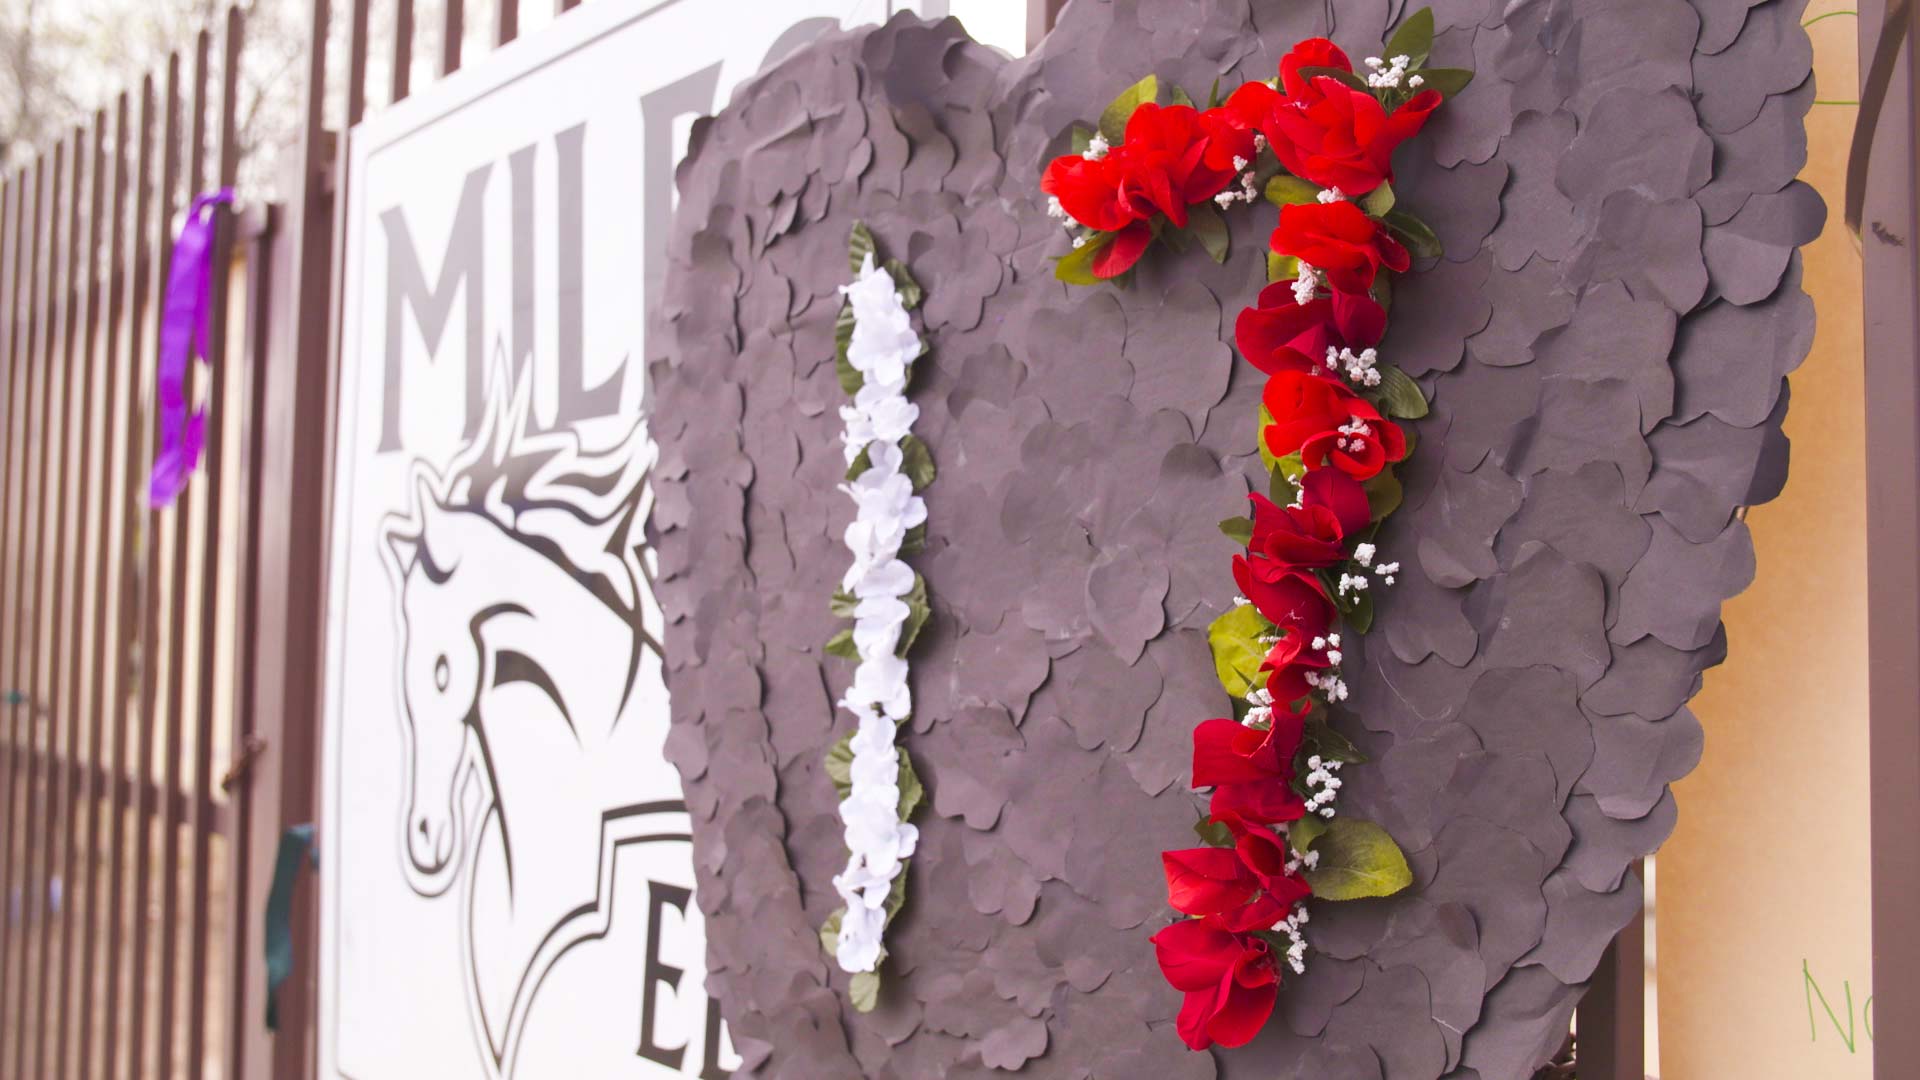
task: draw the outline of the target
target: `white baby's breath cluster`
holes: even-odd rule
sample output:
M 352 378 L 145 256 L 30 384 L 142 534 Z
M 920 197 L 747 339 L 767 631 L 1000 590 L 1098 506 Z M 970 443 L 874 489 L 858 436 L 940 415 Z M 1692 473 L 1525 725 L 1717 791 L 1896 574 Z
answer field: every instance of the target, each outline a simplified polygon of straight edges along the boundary
M 1348 380 L 1361 387 L 1377 387 L 1383 379 L 1378 367 L 1378 354 L 1375 348 L 1366 348 L 1357 353 L 1350 348 L 1336 348 L 1330 345 L 1326 350 L 1325 361 L 1326 367 L 1331 371 L 1344 373 Z
M 1363 63 L 1372 71 L 1366 77 L 1368 86 L 1374 88 L 1398 88 L 1407 77 L 1407 72 L 1412 57 L 1405 55 L 1397 55 L 1384 62 L 1378 57 L 1367 57 Z M 1410 85 L 1417 88 L 1424 80 L 1415 74 Z
M 1322 277 L 1317 269 L 1301 261 L 1298 265 L 1297 276 L 1292 286 L 1293 294 L 1296 304 L 1305 306 L 1314 300 L 1323 283 Z
M 894 741 L 897 725 L 912 713 L 907 662 L 896 653 L 910 610 L 903 598 L 915 587 L 915 572 L 897 556 L 909 530 L 926 521 L 926 507 L 903 468 L 901 444 L 919 413 L 905 395 L 906 381 L 922 346 L 891 276 L 867 254 L 855 282 L 840 289 L 853 310 L 854 326 L 846 357 L 864 380 L 851 405 L 841 407 L 844 455 L 850 466 L 864 451 L 870 467 L 840 488 L 856 502 L 856 516 L 843 535 L 854 560 L 842 580 L 842 589 L 856 598 L 852 639 L 859 657 L 852 682 L 839 704 L 859 720 L 852 742 L 851 787 L 839 810 L 849 855 L 845 870 L 832 880 L 846 906 L 837 937 L 836 960 L 848 972 L 873 972 L 881 959 L 887 896 L 917 844 L 917 828 L 899 820 L 899 764 Z
M 1238 173 L 1238 191 L 1230 187 L 1216 194 L 1213 201 L 1222 209 L 1226 209 L 1238 202 L 1253 203 L 1261 197 L 1254 168 L 1254 162 L 1244 157 L 1236 156 L 1232 162 L 1234 170 Z M 1256 135 L 1256 154 L 1259 146 L 1265 145 L 1262 137 Z

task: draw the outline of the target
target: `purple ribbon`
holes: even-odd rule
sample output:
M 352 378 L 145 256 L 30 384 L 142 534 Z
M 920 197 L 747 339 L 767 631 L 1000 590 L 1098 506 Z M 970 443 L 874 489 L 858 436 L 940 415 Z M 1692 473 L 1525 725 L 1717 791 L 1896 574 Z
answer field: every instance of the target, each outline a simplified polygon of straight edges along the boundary
M 206 413 L 204 407 L 189 414 L 185 383 L 191 357 L 197 356 L 205 363 L 211 268 L 209 261 L 215 225 L 214 206 L 232 203 L 233 193 L 229 187 L 195 197 L 173 247 L 169 278 L 162 309 L 156 389 L 160 442 L 149 481 L 149 506 L 156 509 L 171 506 L 197 467 L 204 448 Z

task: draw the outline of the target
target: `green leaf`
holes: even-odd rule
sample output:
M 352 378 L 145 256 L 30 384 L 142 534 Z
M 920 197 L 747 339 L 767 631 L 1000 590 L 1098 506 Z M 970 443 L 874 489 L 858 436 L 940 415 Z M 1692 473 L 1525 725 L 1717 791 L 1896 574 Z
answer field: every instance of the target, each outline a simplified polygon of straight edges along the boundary
M 1430 54 L 1435 31 L 1435 21 L 1431 8 L 1423 8 L 1405 18 L 1386 44 L 1383 56 L 1391 62 L 1392 57 L 1406 55 L 1410 58 L 1409 69 L 1418 68 Z
M 1388 365 L 1380 366 L 1381 382 L 1377 392 L 1387 416 L 1409 419 L 1416 419 L 1426 416 L 1429 411 L 1429 405 L 1419 385 L 1399 368 Z
M 1316 897 L 1331 900 L 1346 900 L 1394 895 L 1412 883 L 1412 874 L 1403 854 L 1389 834 L 1378 825 L 1339 815 L 1328 821 L 1326 832 L 1317 839 L 1314 849 L 1319 855 L 1318 866 L 1303 872 Z
M 1197 238 L 1208 254 L 1217 263 L 1224 263 L 1228 254 L 1229 236 L 1227 223 L 1214 205 L 1208 201 L 1190 206 L 1188 233 Z
M 877 247 L 874 237 L 864 222 L 856 221 L 851 230 L 849 245 L 849 256 L 850 268 L 855 274 L 859 272 L 867 256 L 872 255 L 878 263 Z
M 1270 648 L 1259 639 L 1275 634 L 1276 628 L 1250 604 L 1237 604 L 1210 623 L 1208 637 L 1217 675 L 1222 685 L 1231 697 L 1243 699 L 1260 678 L 1260 666 Z
M 1170 90 L 1170 100 L 1172 104 L 1192 108 L 1195 104 L 1192 98 L 1184 88 L 1176 84 Z
M 930 616 L 930 608 L 925 580 L 922 576 L 916 573 L 913 588 L 901 599 L 908 605 L 909 613 L 902 630 L 896 652 L 896 656 L 905 657 Z
M 840 799 L 847 798 L 851 790 L 851 767 L 853 759 L 853 752 L 850 744 L 855 732 L 850 732 L 831 746 L 825 758 L 824 767 L 825 771 L 834 785 Z
M 1292 504 L 1298 495 L 1299 489 L 1297 482 L 1285 472 L 1276 469 L 1270 472 L 1268 497 L 1277 505 L 1284 506 Z
M 1075 124 L 1071 130 L 1071 141 L 1072 149 L 1075 154 L 1084 154 L 1091 144 L 1091 139 L 1095 131 L 1083 125 Z
M 838 617 L 847 618 L 853 618 L 858 599 L 843 588 L 836 588 L 830 600 L 829 606 L 831 613 Z
M 919 553 L 925 549 L 927 538 L 927 523 L 923 522 L 907 530 L 899 550 L 900 555 L 910 555 Z
M 1222 520 L 1219 524 L 1220 531 L 1242 547 L 1246 547 L 1250 545 L 1253 523 L 1248 517 L 1240 516 Z
M 835 367 L 839 382 L 844 392 L 851 397 L 863 386 L 864 380 L 860 372 L 851 365 L 848 355 L 852 334 L 856 320 L 850 302 L 843 301 L 835 321 Z
M 1348 87 L 1370 94 L 1374 92 L 1360 76 L 1352 72 L 1330 67 L 1304 67 L 1298 70 L 1301 76 L 1309 79 L 1323 77 L 1333 78 Z
M 899 443 L 902 453 L 902 471 L 911 481 L 915 491 L 923 490 L 932 482 L 937 472 L 929 450 L 923 441 L 913 434 L 908 434 Z
M 1096 255 L 1113 240 L 1115 233 L 1096 233 L 1086 239 L 1085 243 L 1062 256 L 1056 262 L 1055 275 L 1058 280 L 1074 285 L 1099 285 L 1104 280 L 1093 273 L 1092 263 Z
M 852 638 L 852 629 L 842 629 L 827 641 L 825 651 L 830 655 L 856 661 L 860 659 Z
M 1276 459 L 1276 469 L 1284 475 L 1297 486 L 1300 480 L 1305 474 L 1306 470 L 1300 451 L 1295 451 L 1283 457 Z
M 1471 81 L 1475 73 L 1470 70 L 1449 68 L 1421 69 L 1418 74 L 1423 80 L 1422 90 L 1429 89 L 1437 90 L 1445 98 L 1452 98 L 1462 92 Z
M 1396 209 L 1384 215 L 1383 220 L 1390 229 L 1397 234 L 1416 258 L 1437 258 L 1443 254 L 1443 248 L 1437 236 L 1428 225 L 1410 213 Z
M 857 973 L 853 975 L 849 985 L 849 998 L 857 1012 L 866 1013 L 873 1011 L 877 1006 L 881 981 L 878 971 Z
M 851 482 L 872 467 L 868 447 L 863 447 L 852 463 L 848 467 L 844 477 L 847 482 Z
M 906 899 L 907 879 L 903 861 L 903 868 L 894 878 L 891 884 L 888 897 L 883 907 L 889 923 L 904 905 Z
M 1225 848 L 1233 847 L 1235 843 L 1231 830 L 1223 823 L 1215 821 L 1208 815 L 1202 814 L 1194 826 L 1194 831 L 1201 841 L 1209 846 Z
M 1109 144 L 1117 146 L 1123 142 L 1127 122 L 1139 105 L 1157 100 L 1159 83 L 1154 75 L 1149 74 L 1138 82 L 1121 93 L 1103 111 L 1099 121 L 1099 131 Z
M 904 263 L 897 259 L 890 258 L 884 261 L 884 268 L 893 279 L 896 292 L 899 296 L 904 307 L 911 309 L 917 307 L 924 298 L 924 290 L 914 278 Z
M 1304 748 L 1297 758 L 1302 761 L 1316 753 L 1324 760 L 1349 764 L 1364 763 L 1367 759 L 1350 740 L 1333 728 L 1322 718 L 1316 717 L 1308 721 L 1305 729 L 1304 742 L 1312 745 L 1310 749 Z
M 829 956 L 833 956 L 837 950 L 837 937 L 845 912 L 844 906 L 832 912 L 820 928 L 819 935 L 823 949 Z
M 1219 96 L 1220 82 L 1219 77 L 1216 77 L 1209 92 L 1207 108 L 1212 109 L 1217 107 L 1223 102 Z
M 1399 507 L 1403 496 L 1402 487 L 1391 468 L 1385 468 L 1378 475 L 1362 483 L 1369 502 L 1371 519 L 1379 522 Z
M 1271 178 L 1265 186 L 1265 198 L 1276 206 L 1299 205 L 1315 203 L 1322 189 L 1310 182 L 1282 172 Z
M 1264 435 L 1265 430 L 1274 423 L 1274 419 L 1262 400 L 1258 407 L 1257 416 L 1256 439 L 1257 446 L 1263 466 L 1270 472 L 1278 470 L 1278 459 L 1271 453 Z
M 1267 279 L 1269 283 L 1297 279 L 1299 275 L 1298 260 L 1295 256 L 1285 256 L 1270 251 L 1267 255 Z
M 1359 204 L 1364 211 L 1377 218 L 1382 217 L 1394 208 L 1396 201 L 1396 196 L 1390 182 L 1383 180 L 1377 187 L 1359 200 Z
M 1293 851 L 1297 854 L 1305 854 L 1316 840 L 1328 831 L 1327 819 L 1311 814 L 1289 824 L 1287 836 Z
M 1362 591 L 1350 592 L 1348 596 L 1342 599 L 1336 599 L 1336 607 L 1341 611 L 1346 628 L 1358 634 L 1366 634 L 1370 630 L 1374 616 L 1374 601 L 1371 589 Z
M 907 749 L 898 747 L 899 763 L 898 786 L 901 792 L 898 807 L 898 818 L 903 822 L 908 820 L 923 798 L 925 790 L 912 765 Z M 903 887 L 898 885 L 905 877 L 904 872 L 894 880 L 897 887 L 904 891 Z
M 1390 313 L 1393 305 L 1393 275 L 1388 272 L 1382 272 L 1376 275 L 1372 292 L 1374 299 L 1379 303 L 1383 310 Z

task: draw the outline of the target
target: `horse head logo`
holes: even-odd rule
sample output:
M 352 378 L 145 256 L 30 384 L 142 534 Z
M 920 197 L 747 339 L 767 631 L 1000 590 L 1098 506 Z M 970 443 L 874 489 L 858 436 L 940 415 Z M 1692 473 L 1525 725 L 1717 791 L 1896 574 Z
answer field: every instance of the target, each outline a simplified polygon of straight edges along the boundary
M 530 381 L 497 364 L 486 416 L 475 436 L 442 467 L 413 462 L 406 511 L 383 519 L 378 543 L 392 589 L 400 650 L 395 692 L 406 761 L 398 843 L 402 871 L 415 894 L 434 899 L 460 889 L 470 1006 L 495 1076 L 509 1076 L 520 1030 L 546 969 L 570 946 L 605 931 L 610 912 L 605 865 L 635 815 L 685 816 L 661 748 L 666 723 L 650 553 L 644 541 L 652 447 L 639 420 L 611 447 L 584 453 L 574 432 L 533 430 Z M 674 798 L 647 802 L 633 796 L 664 783 Z M 516 847 L 515 828 L 536 840 Z

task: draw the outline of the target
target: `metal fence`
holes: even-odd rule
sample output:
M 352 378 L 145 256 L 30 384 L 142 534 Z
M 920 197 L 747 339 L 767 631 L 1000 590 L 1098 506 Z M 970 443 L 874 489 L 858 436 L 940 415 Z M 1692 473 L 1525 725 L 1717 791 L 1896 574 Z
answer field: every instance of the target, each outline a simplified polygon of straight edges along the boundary
M 153 395 L 160 308 L 176 214 L 194 192 L 235 180 L 236 83 L 245 43 L 238 9 L 28 166 L 0 180 L 0 684 L 0 1078 L 311 1077 L 315 966 L 302 962 L 281 992 L 279 1032 L 266 1031 L 261 925 L 275 845 L 283 826 L 314 820 L 324 552 L 346 168 L 345 140 L 327 126 L 328 103 L 349 128 L 368 112 L 372 0 L 347 0 L 337 30 L 327 0 L 311 0 L 301 137 L 280 152 L 281 202 L 217 212 L 208 367 L 190 378 L 189 395 L 212 403 L 204 471 L 171 510 L 150 511 L 143 495 L 157 436 Z M 1639 923 L 1609 950 L 1579 1019 L 1589 1045 L 1582 1080 L 1642 1076 Z M 416 0 L 392 0 L 386 101 L 409 97 L 416 53 Z M 437 72 L 457 71 L 469 28 L 464 0 L 440 0 Z M 503 45 L 521 33 L 519 0 L 491 0 L 489 41 Z M 295 947 L 310 957 L 317 933 L 311 890 L 300 891 L 292 913 Z M 1030 34 L 1038 38 L 1063 0 L 1030 0 Z M 342 85 L 328 85 L 330 28 L 344 48 Z M 581 1 L 553 0 L 557 16 Z

